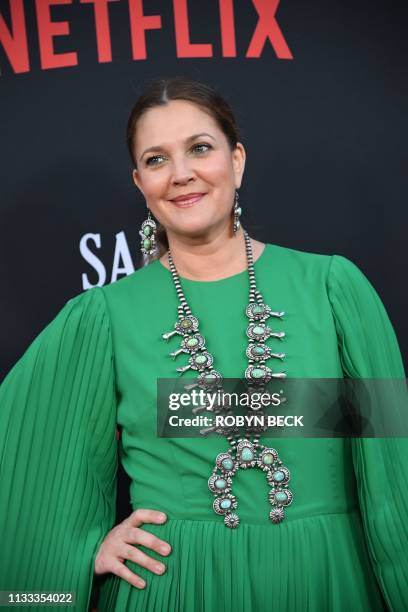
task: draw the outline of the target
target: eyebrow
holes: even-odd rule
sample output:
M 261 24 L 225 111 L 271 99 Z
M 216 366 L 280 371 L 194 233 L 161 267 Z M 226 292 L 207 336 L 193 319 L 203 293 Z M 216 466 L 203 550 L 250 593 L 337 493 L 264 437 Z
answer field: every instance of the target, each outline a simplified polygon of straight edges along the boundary
M 195 139 L 202 136 L 207 136 L 215 140 L 215 138 L 209 134 L 204 132 L 196 134 L 195 134 L 187 138 L 183 141 L 185 145 L 186 144 Z M 163 145 L 159 145 L 151 147 L 150 147 L 144 150 L 139 159 L 139 162 L 147 152 L 151 152 L 156 151 L 165 147 L 165 145 L 161 144 Z

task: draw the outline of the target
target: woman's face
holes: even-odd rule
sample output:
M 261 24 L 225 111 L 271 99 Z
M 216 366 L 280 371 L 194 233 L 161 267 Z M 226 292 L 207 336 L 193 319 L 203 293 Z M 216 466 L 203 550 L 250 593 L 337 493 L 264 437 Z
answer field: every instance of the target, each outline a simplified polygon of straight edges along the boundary
M 163 106 L 154 107 L 143 114 L 137 124 L 134 151 L 138 169 L 133 171 L 133 179 L 145 198 L 148 207 L 169 233 L 188 235 L 192 237 L 207 234 L 213 228 L 232 225 L 232 210 L 236 189 L 240 188 L 245 162 L 245 150 L 240 142 L 232 152 L 224 134 L 213 118 L 196 105 L 187 101 L 175 100 Z M 191 193 L 206 194 L 194 204 L 182 207 L 176 204 L 173 199 Z

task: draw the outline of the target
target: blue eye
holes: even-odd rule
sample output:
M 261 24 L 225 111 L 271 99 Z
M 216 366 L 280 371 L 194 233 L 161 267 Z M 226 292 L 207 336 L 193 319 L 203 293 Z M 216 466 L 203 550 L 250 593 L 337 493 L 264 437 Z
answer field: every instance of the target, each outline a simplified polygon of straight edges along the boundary
M 193 150 L 194 149 L 197 147 L 207 147 L 208 149 L 212 148 L 211 145 L 204 143 L 200 143 L 198 144 L 193 146 Z
M 156 160 L 162 157 L 164 157 L 160 155 L 156 155 L 156 156 L 149 157 L 146 161 L 146 165 L 159 165 L 155 163 L 151 164 L 152 160 Z M 206 148 L 211 150 L 212 146 L 206 143 L 198 143 L 191 148 L 196 151 L 198 147 L 208 147 Z M 207 150 L 201 151 L 203 150 L 197 152 L 201 153 L 205 153 L 206 151 Z
M 151 156 L 153 157 L 149 157 L 146 161 L 146 165 L 152 165 L 150 162 L 153 160 L 157 159 L 163 156 Z M 154 165 L 156 165 L 156 164 L 152 164 Z

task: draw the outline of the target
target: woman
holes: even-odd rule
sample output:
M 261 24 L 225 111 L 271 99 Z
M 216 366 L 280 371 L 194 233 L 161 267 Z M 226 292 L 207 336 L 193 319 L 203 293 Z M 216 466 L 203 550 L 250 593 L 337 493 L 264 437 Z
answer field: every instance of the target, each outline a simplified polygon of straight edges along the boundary
M 406 610 L 408 605 L 407 514 L 407 441 L 403 439 L 261 439 L 266 448 L 276 447 L 290 478 L 290 490 L 278 487 L 280 502 L 274 497 L 271 511 L 263 470 L 243 470 L 233 485 L 239 508 L 219 506 L 215 513 L 210 480 L 215 458 L 229 446 L 219 435 L 206 438 L 159 438 L 156 434 L 156 380 L 176 377 L 193 356 L 208 351 L 214 359 L 213 368 L 224 377 L 240 378 L 255 359 L 249 361 L 246 308 L 252 299 L 271 308 L 270 319 L 251 320 L 277 330 L 268 340 L 250 343 L 269 348 L 267 365 L 274 374 L 296 378 L 405 377 L 395 334 L 378 295 L 358 268 L 344 257 L 306 253 L 256 241 L 239 224 L 240 212 L 236 195 L 242 180 L 246 158 L 229 106 L 214 90 L 200 83 L 178 78 L 154 82 L 135 105 L 128 123 L 128 144 L 134 167 L 133 180 L 145 198 L 149 214 L 142 231 L 142 247 L 151 263 L 116 283 L 84 292 L 68 302 L 8 375 L 1 389 L 1 440 L 3 509 L 1 520 L 4 560 L 0 589 L 76 591 L 76 610 L 88 609 L 94 573 L 103 579 L 97 611 L 176 610 L 188 611 L 249 610 Z M 121 428 L 120 459 L 131 480 L 130 499 L 134 513 L 115 527 L 116 424 Z M 168 357 L 189 334 L 164 334 L 189 315 L 197 318 L 206 345 L 199 351 L 181 352 L 174 361 Z M 189 369 L 184 376 L 196 379 L 200 371 Z M 161 247 L 156 258 L 149 257 L 156 243 Z M 156 235 L 153 216 L 160 225 Z

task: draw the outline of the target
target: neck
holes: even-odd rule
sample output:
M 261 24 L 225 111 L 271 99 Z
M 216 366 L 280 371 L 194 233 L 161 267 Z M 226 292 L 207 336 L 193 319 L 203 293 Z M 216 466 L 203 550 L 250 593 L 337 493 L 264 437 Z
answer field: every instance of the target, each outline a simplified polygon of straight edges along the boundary
M 175 266 L 179 275 L 192 280 L 208 281 L 217 280 L 239 273 L 247 269 L 247 260 L 244 235 L 242 225 L 235 236 L 220 234 L 204 240 L 197 241 L 167 232 L 169 245 Z M 264 250 L 264 243 L 251 239 L 254 263 Z M 169 269 L 167 251 L 160 259 L 162 264 Z

